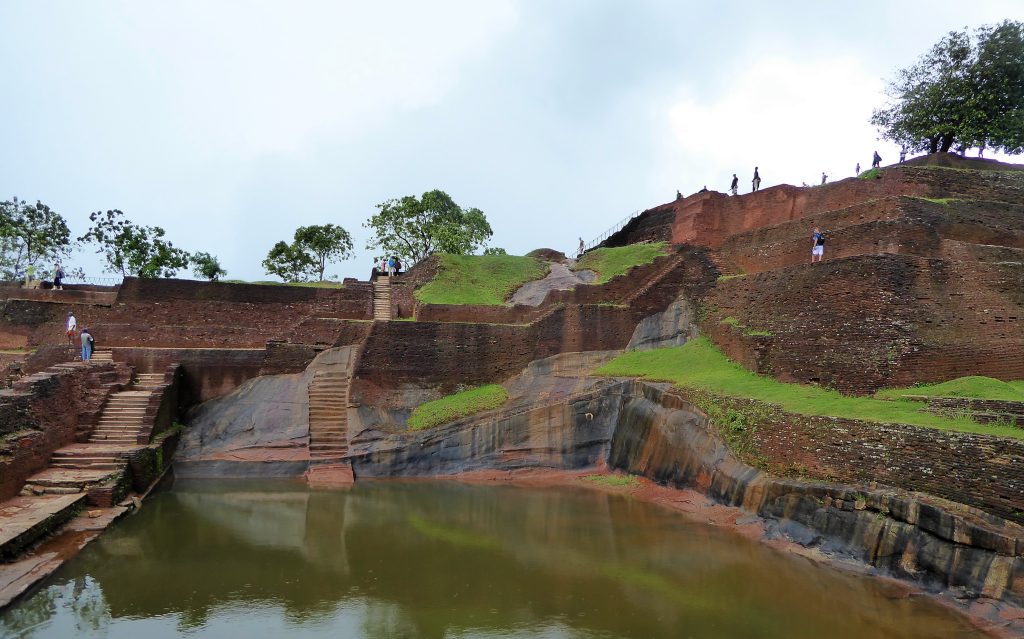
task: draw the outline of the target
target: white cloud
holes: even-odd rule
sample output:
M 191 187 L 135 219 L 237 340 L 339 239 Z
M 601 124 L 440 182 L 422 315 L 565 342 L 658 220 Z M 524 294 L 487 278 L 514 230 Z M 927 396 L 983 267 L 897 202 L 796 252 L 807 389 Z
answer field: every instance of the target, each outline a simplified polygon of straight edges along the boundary
M 667 180 L 682 174 L 684 194 L 696 190 L 706 183 L 709 188 L 725 191 L 734 171 L 747 189 L 755 165 L 759 167 L 766 186 L 783 182 L 794 184 L 819 182 L 823 170 L 834 180 L 851 176 L 858 161 L 868 167 L 872 152 L 877 147 L 888 162 L 895 159 L 891 145 L 876 142 L 877 134 L 868 121 L 873 107 L 881 104 L 883 83 L 866 72 L 854 57 L 806 61 L 777 57 L 758 61 L 743 70 L 716 98 L 702 100 L 683 89 L 673 101 L 659 106 L 659 116 L 672 133 L 664 142 L 667 168 L 673 173 L 661 172 L 654 179 Z

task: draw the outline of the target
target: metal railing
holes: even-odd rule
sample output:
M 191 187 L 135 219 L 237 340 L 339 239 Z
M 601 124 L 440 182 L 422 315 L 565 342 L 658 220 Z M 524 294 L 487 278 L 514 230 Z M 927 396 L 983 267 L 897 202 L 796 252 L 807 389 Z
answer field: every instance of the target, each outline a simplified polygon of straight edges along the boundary
M 69 276 L 64 278 L 63 282 L 69 284 L 89 284 L 107 286 L 114 286 L 122 284 L 124 278 L 120 276 L 106 277 L 79 277 Z
M 588 251 L 597 246 L 619 231 L 644 211 L 636 210 L 615 225 L 611 227 L 589 242 L 584 244 L 584 252 Z M 578 255 L 579 250 L 577 245 L 571 252 L 567 252 L 566 255 L 573 256 Z

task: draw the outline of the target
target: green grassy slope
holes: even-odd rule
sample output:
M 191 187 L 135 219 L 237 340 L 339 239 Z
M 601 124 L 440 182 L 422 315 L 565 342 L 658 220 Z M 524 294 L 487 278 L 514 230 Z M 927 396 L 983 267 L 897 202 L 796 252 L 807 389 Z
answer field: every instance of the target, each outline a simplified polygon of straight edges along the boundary
M 483 305 L 499 305 L 522 284 L 545 277 L 550 267 L 545 261 L 529 257 L 505 255 L 485 256 L 464 256 L 444 254 L 440 256 L 440 267 L 436 277 L 416 291 L 417 298 L 424 303 L 434 304 Z
M 465 416 L 499 407 L 507 401 L 509 395 L 503 386 L 496 384 L 491 384 L 447 396 L 421 405 L 414 410 L 408 421 L 408 426 L 414 430 L 425 429 L 453 421 Z
M 1024 439 L 1024 430 L 1002 425 L 983 425 L 966 418 L 953 419 L 924 412 L 920 403 L 905 401 L 891 401 L 867 397 L 850 397 L 824 388 L 779 382 L 771 378 L 754 374 L 729 359 L 706 338 L 699 338 L 681 346 L 648 351 L 624 353 L 597 370 L 597 374 L 626 377 L 641 377 L 655 381 L 668 381 L 680 387 L 697 389 L 732 397 L 748 398 L 775 404 L 792 413 L 850 418 L 883 423 L 903 423 L 940 429 L 989 434 Z
M 1008 401 L 1024 401 L 1024 380 L 1008 382 L 982 376 L 968 376 L 940 383 L 905 388 L 885 389 L 876 392 L 875 397 L 882 399 L 897 399 L 907 396 L 949 397 L 999 400 Z
M 661 241 L 656 243 L 640 243 L 614 248 L 598 248 L 587 253 L 577 261 L 576 270 L 594 270 L 599 276 L 594 283 L 599 284 L 604 283 L 619 275 L 626 273 L 633 267 L 650 263 L 660 256 L 666 253 L 666 243 Z

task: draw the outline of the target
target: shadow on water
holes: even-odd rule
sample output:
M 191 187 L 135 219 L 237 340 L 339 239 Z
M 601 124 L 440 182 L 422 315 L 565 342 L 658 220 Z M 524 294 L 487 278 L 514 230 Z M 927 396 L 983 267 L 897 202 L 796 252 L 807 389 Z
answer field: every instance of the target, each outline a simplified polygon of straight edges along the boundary
M 889 584 L 825 569 L 710 526 L 692 523 L 672 511 L 617 495 L 565 488 L 540 490 L 441 483 L 364 483 L 347 492 L 314 491 L 290 482 L 192 482 L 152 498 L 138 514 L 123 521 L 61 569 L 41 590 L 0 617 L 2 635 L 33 637 L 172 637 L 195 633 L 212 637 L 638 637 L 885 637 L 898 638 L 975 636 L 969 626 L 955 614 L 923 598 L 901 598 Z

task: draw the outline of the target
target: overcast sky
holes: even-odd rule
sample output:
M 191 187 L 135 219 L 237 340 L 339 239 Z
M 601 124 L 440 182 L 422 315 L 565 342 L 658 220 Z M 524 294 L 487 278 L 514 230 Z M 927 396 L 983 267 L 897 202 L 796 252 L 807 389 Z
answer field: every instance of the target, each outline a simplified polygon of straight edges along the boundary
M 274 241 L 289 240 L 297 225 L 336 223 L 353 233 L 358 256 L 327 271 L 366 279 L 372 258 L 363 223 L 385 199 L 443 188 L 461 205 L 482 208 L 496 232 L 491 243 L 518 255 L 542 246 L 570 251 L 630 214 L 703 187 L 725 191 L 734 171 L 747 189 L 755 164 L 767 185 L 846 177 L 877 148 L 888 163 L 898 155 L 866 122 L 894 69 L 911 63 L 947 31 L 1011 18 L 1024 21 L 1024 1 L 934 0 L 926 3 L 867 0 L 854 3 L 547 0 L 360 2 L 296 0 L 101 1 L 0 0 L 0 198 L 42 199 L 66 217 L 76 236 L 86 231 L 89 211 L 119 207 L 135 222 L 162 226 L 176 246 L 217 254 L 233 279 L 267 279 L 259 264 Z M 102 275 L 99 258 L 87 251 L 71 261 L 91 275 Z

